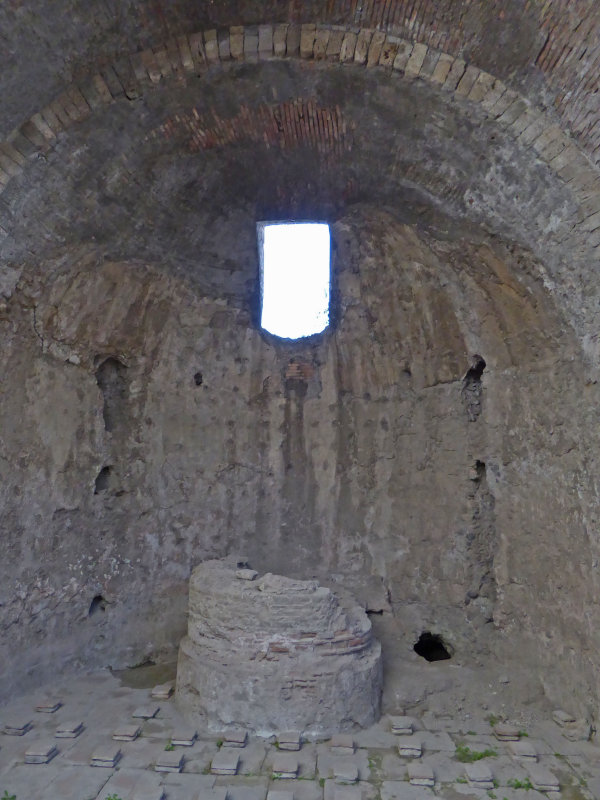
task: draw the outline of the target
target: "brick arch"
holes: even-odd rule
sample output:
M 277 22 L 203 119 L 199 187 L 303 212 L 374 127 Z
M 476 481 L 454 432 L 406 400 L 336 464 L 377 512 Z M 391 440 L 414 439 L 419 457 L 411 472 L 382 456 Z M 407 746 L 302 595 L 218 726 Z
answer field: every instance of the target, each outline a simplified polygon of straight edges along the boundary
M 473 103 L 557 174 L 572 192 L 579 205 L 578 217 L 574 222 L 574 232 L 581 235 L 586 250 L 600 257 L 600 173 L 545 109 L 537 108 L 495 76 L 460 58 L 421 42 L 409 41 L 374 28 L 352 29 L 306 23 L 302 25 L 287 24 L 232 27 L 225 32 L 207 30 L 169 40 L 160 46 L 130 55 L 102 68 L 86 80 L 72 84 L 58 97 L 11 134 L 0 146 L 0 193 L 25 169 L 29 160 L 50 150 L 61 133 L 116 101 L 136 98 L 153 87 L 168 81 L 184 83 L 202 76 L 206 71 L 231 62 L 258 62 L 264 60 L 293 58 L 335 62 L 359 68 L 393 71 L 408 80 L 423 80 L 455 99 Z

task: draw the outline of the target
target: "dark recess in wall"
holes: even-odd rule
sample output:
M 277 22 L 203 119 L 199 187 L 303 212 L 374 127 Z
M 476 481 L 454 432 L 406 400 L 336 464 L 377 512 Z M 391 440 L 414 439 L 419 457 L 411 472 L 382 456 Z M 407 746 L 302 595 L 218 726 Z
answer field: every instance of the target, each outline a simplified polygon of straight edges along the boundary
M 471 366 L 467 371 L 462 382 L 462 390 L 461 394 L 468 417 L 470 421 L 476 421 L 480 415 L 482 410 L 482 376 L 486 366 L 486 361 L 479 354 L 474 354 L 471 359 Z
M 109 357 L 102 362 L 96 371 L 96 379 L 103 396 L 103 417 L 106 432 L 113 432 L 123 418 L 127 393 L 126 366 L 115 357 Z
M 441 636 L 427 632 L 423 632 L 414 646 L 414 651 L 429 662 L 451 659 L 451 657 Z

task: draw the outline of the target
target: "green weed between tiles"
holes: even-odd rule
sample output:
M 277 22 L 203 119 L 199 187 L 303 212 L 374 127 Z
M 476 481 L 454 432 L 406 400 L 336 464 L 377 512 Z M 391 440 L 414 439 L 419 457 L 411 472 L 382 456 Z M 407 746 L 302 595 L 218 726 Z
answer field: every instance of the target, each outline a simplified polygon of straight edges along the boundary
M 524 780 L 514 779 L 507 781 L 507 785 L 515 789 L 524 789 L 527 791 L 534 789 L 533 785 L 528 777 Z
M 13 795 L 9 795 L 7 791 L 5 790 L 3 795 L 1 799 L 0 800 L 17 800 L 16 795 L 12 794 Z
M 456 760 L 463 763 L 472 763 L 487 757 L 493 757 L 497 756 L 497 752 L 492 749 L 488 749 L 481 751 L 476 751 L 472 750 L 465 744 L 456 745 L 455 756 Z

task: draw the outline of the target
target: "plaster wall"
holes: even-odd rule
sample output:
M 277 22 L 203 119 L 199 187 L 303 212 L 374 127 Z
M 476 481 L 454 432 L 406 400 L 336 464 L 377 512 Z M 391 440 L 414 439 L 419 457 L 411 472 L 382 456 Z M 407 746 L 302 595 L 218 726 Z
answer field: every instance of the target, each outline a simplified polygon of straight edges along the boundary
M 333 327 L 324 336 L 289 345 L 261 333 L 253 322 L 252 295 L 237 303 L 202 296 L 192 284 L 140 263 L 100 261 L 87 251 L 75 265 L 54 265 L 51 279 L 42 271 L 22 279 L 3 311 L 0 495 L 6 537 L 0 594 L 3 658 L 13 688 L 60 668 L 128 665 L 172 656 L 184 630 L 190 569 L 203 560 L 242 551 L 258 569 L 345 586 L 372 610 L 393 616 L 394 634 L 408 657 L 421 630 L 440 632 L 462 662 L 522 659 L 554 700 L 574 696 L 581 711 L 593 716 L 597 689 L 593 665 L 597 643 L 595 497 L 593 410 L 596 392 L 579 365 L 576 342 L 543 285 L 535 260 L 524 251 L 455 229 L 452 238 L 398 221 L 388 212 L 358 205 L 333 222 Z M 89 614 L 95 596 L 106 602 Z

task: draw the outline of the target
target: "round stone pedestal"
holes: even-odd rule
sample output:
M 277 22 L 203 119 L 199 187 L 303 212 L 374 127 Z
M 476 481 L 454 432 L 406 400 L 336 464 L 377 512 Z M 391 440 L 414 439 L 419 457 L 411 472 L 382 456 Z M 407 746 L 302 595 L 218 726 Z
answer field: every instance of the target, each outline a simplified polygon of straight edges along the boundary
M 177 678 L 177 700 L 184 713 L 206 717 L 205 723 L 213 730 L 240 726 L 265 735 L 287 730 L 299 730 L 307 734 L 326 734 L 370 725 L 379 718 L 382 681 L 381 646 L 373 637 L 370 621 L 362 608 L 351 599 L 331 592 L 314 581 L 300 581 L 270 574 L 250 580 L 252 573 L 237 570 L 221 561 L 208 561 L 194 569 L 190 582 L 188 634 L 181 642 Z

